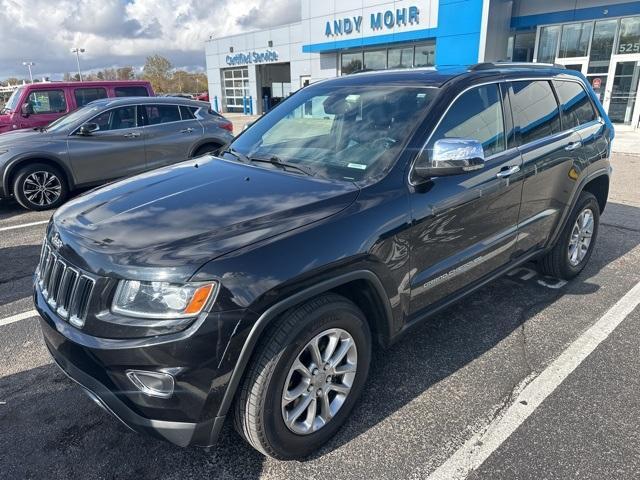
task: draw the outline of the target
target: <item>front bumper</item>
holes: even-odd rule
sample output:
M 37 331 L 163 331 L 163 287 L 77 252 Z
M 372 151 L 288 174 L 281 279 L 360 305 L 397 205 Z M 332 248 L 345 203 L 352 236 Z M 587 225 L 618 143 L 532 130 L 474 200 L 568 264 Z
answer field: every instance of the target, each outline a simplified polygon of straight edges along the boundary
M 152 435 L 180 446 L 210 446 L 215 443 L 224 422 L 224 416 L 218 416 L 218 408 L 225 391 L 234 361 L 225 355 L 229 349 L 219 349 L 219 355 L 211 345 L 216 345 L 227 334 L 220 324 L 230 324 L 232 329 L 242 316 L 239 312 L 228 312 L 223 322 L 212 313 L 197 331 L 187 337 L 181 336 L 178 340 L 159 343 L 141 344 L 139 339 L 129 345 L 126 340 L 113 340 L 87 336 L 55 315 L 36 287 L 34 295 L 34 303 L 41 317 L 41 325 L 46 345 L 56 363 L 66 375 L 81 386 L 94 401 L 132 430 Z M 175 379 L 176 389 L 170 398 L 152 398 L 139 391 L 126 377 L 126 369 L 171 372 Z M 205 327 L 212 324 L 217 326 L 213 329 Z

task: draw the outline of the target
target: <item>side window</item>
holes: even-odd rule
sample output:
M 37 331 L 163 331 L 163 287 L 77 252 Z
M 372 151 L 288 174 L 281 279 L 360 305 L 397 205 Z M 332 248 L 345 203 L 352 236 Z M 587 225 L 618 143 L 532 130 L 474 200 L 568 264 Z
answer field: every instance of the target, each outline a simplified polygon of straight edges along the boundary
M 560 132 L 560 118 L 558 105 L 554 94 L 548 81 L 519 81 L 511 83 L 511 102 L 515 126 L 520 136 L 520 143 L 525 144 L 545 137 Z
M 137 127 L 138 124 L 136 118 L 136 106 L 127 106 L 106 111 L 93 118 L 90 122 L 97 123 L 101 131 L 108 131 L 131 128 Z
M 564 129 L 574 128 L 578 126 L 592 121 L 596 119 L 596 115 L 591 101 L 588 95 L 582 86 L 576 82 L 566 81 L 554 81 L 555 88 L 561 105 L 562 119 Z
M 77 106 L 79 108 L 95 100 L 103 98 L 107 98 L 107 93 L 105 88 L 78 88 L 74 90 L 74 94 Z
M 178 106 L 174 105 L 146 105 L 147 121 L 148 125 L 155 125 L 165 123 L 180 121 L 181 119 Z
M 61 113 L 66 112 L 67 108 L 66 100 L 63 90 L 42 90 L 31 92 L 27 101 L 30 110 L 35 114 Z
M 460 138 L 476 140 L 482 144 L 486 157 L 505 150 L 505 139 L 502 106 L 498 84 L 482 85 L 467 91 L 454 102 L 432 136 L 428 148 L 431 149 L 436 141 L 443 138 Z
M 180 106 L 180 112 L 182 120 L 192 120 L 196 118 L 194 114 L 195 109 L 185 106 Z
M 146 97 L 150 95 L 149 94 L 146 88 L 142 86 L 130 86 L 126 87 L 120 86 L 114 89 L 116 98 L 117 97 L 144 96 Z

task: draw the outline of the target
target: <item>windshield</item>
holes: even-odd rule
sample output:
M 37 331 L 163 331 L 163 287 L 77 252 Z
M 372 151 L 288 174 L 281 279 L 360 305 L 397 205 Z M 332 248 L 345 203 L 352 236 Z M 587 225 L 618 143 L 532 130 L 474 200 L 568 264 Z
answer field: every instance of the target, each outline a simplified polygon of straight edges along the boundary
M 380 85 L 335 87 L 330 85 L 317 85 L 301 90 L 281 104 L 242 134 L 231 146 L 233 151 L 243 155 L 248 159 L 270 159 L 298 166 L 315 175 L 333 179 L 360 182 L 370 182 L 387 172 L 403 149 L 406 142 L 425 115 L 429 105 L 437 92 L 437 88 Z M 260 166 L 269 166 L 261 161 Z
M 24 89 L 24 87 L 20 87 L 13 92 L 6 104 L 2 109 L 2 113 L 13 112 L 17 110 L 19 100 Z
M 46 131 L 52 131 L 50 132 L 60 131 L 72 126 L 77 122 L 87 118 L 98 112 L 99 108 L 96 106 L 84 106 L 57 119 L 51 123 L 46 127 Z

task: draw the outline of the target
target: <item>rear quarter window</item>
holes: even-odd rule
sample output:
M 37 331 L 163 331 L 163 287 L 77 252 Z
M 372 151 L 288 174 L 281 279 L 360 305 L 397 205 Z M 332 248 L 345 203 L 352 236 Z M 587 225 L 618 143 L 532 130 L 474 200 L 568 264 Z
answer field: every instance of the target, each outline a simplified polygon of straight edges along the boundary
M 511 82 L 511 102 L 515 127 L 520 139 L 520 144 L 525 144 L 560 132 L 560 114 L 557 102 L 549 81 L 537 80 L 535 81 L 521 81 Z
M 589 96 L 585 90 L 579 83 L 570 81 L 554 81 L 554 85 L 561 105 L 562 121 L 564 129 L 574 128 L 592 121 L 597 118 L 593 105 Z

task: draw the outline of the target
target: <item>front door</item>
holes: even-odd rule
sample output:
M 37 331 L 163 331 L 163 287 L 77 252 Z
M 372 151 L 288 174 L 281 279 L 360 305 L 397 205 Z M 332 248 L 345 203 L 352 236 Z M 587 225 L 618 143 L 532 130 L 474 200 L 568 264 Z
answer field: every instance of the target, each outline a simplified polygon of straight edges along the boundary
M 73 134 L 68 137 L 68 151 L 77 184 L 87 184 L 103 182 L 112 179 L 133 175 L 144 171 L 146 166 L 145 151 L 145 138 L 136 113 L 136 106 L 124 106 L 104 111 L 86 123 L 96 123 L 100 129 L 88 135 Z
M 503 107 L 503 91 L 498 84 L 488 84 L 471 88 L 461 95 L 451 106 L 427 143 L 427 151 L 431 150 L 435 142 L 442 138 L 461 138 L 477 140 L 482 143 L 485 155 L 485 165 L 483 169 L 458 175 L 432 178 L 429 182 L 416 186 L 410 195 L 413 220 L 410 233 L 412 268 L 411 287 L 411 313 L 413 318 L 418 318 L 441 300 L 510 262 L 515 246 L 522 185 L 520 152 L 510 142 L 504 131 L 511 131 L 511 119 L 507 109 Z
M 640 75 L 640 54 L 636 55 L 624 55 L 620 60 L 620 56 L 616 56 L 612 62 L 612 79 L 607 87 L 604 107 L 607 109 L 609 117 L 613 123 L 619 123 L 629 125 L 637 126 L 640 116 L 640 109 L 637 98 Z

